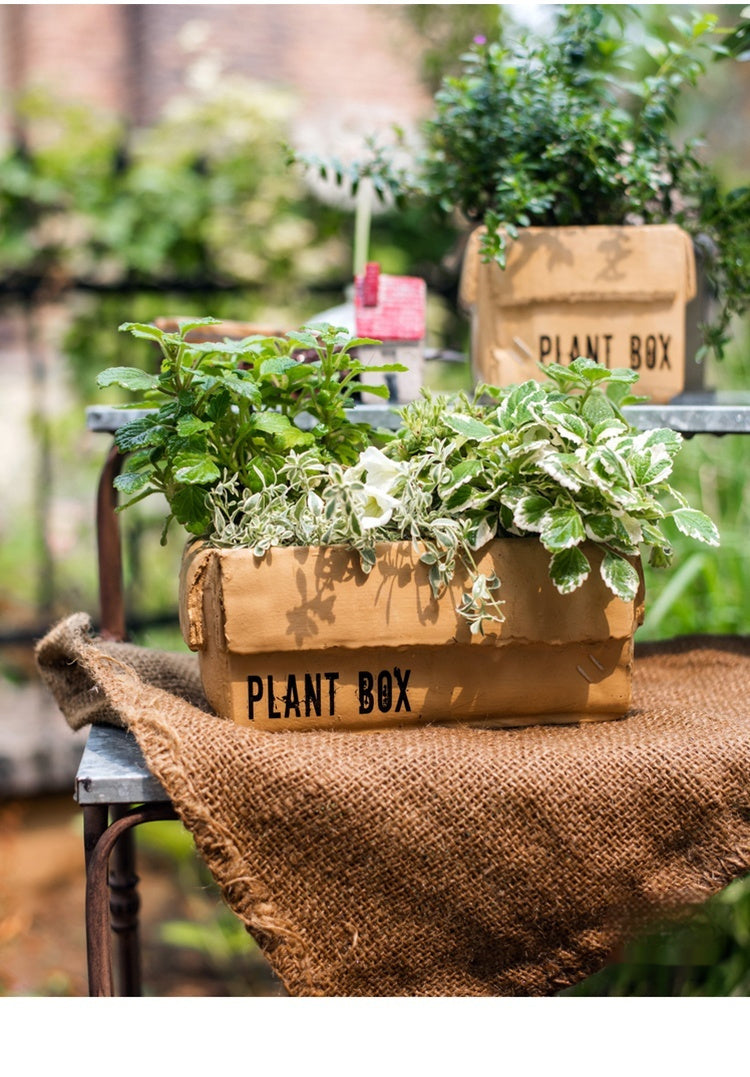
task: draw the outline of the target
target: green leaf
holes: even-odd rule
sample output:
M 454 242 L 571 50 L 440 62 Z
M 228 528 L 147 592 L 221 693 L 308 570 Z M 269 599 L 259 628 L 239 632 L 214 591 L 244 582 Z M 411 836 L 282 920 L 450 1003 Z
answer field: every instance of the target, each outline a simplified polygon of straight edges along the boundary
M 192 342 L 186 345 L 186 355 L 191 356 L 201 355 L 206 356 L 214 355 L 233 356 L 240 354 L 246 349 L 241 341 L 236 341 L 228 340 L 226 341 L 204 341 Z
M 585 522 L 585 529 L 587 536 L 598 542 L 605 542 L 616 537 L 618 533 L 621 534 L 624 530 L 620 522 L 615 519 L 611 514 L 599 513 L 586 517 Z
M 243 377 L 242 372 L 238 372 L 227 375 L 222 384 L 231 392 L 238 395 L 256 405 L 261 404 L 261 392 L 255 381 L 248 377 Z
M 467 533 L 467 538 L 469 545 L 472 550 L 479 549 L 496 536 L 498 523 L 497 516 L 493 517 L 483 517 L 471 525 Z
M 358 383 L 356 387 L 357 392 L 369 393 L 384 399 L 389 399 L 390 395 L 390 391 L 387 385 L 367 385 Z
M 659 453 L 653 450 L 649 452 L 635 452 L 630 457 L 630 465 L 638 485 L 645 486 L 665 480 L 671 473 L 673 465 L 671 457 L 665 452 Z
M 611 386 L 616 385 L 624 385 L 629 387 L 639 380 L 639 375 L 637 372 L 627 368 L 615 368 L 608 371 L 608 378 Z
M 617 437 L 626 433 L 628 429 L 627 425 L 619 419 L 612 417 L 598 423 L 593 427 L 592 434 L 592 438 L 594 442 L 605 441 Z
M 543 519 L 552 508 L 552 501 L 541 495 L 533 494 L 520 498 L 516 503 L 513 514 L 514 524 L 524 531 L 538 532 L 542 530 Z
M 613 417 L 616 417 L 616 413 L 612 403 L 599 391 L 592 391 L 591 395 L 584 401 L 581 410 L 581 415 L 592 427 Z
M 205 532 L 212 520 L 206 504 L 206 490 L 199 486 L 187 485 L 178 489 L 173 496 L 170 503 L 174 517 L 187 528 L 190 533 L 199 535 Z
M 460 510 L 474 501 L 475 494 L 471 486 L 466 483 L 453 490 L 449 495 L 445 496 L 444 505 L 445 510 L 451 515 L 455 514 Z
M 445 416 L 445 424 L 456 433 L 471 441 L 481 441 L 494 436 L 499 432 L 470 416 L 459 414 L 449 414 Z
M 286 338 L 291 344 L 295 344 L 299 347 L 305 349 L 317 349 L 320 342 L 316 334 L 312 332 L 308 332 L 301 330 L 286 333 Z
M 281 375 L 287 372 L 290 368 L 294 368 L 300 365 L 300 361 L 286 354 L 281 356 L 274 356 L 262 361 L 260 365 L 259 372 L 262 377 L 273 375 Z
M 558 482 L 565 489 L 575 492 L 580 491 L 582 483 L 580 475 L 580 464 L 575 454 L 548 452 L 544 452 L 539 458 L 537 462 L 540 469 Z
M 160 447 L 145 447 L 147 448 L 137 450 L 130 454 L 128 461 L 128 470 L 134 473 L 150 467 L 158 460 L 162 458 L 164 450 Z
M 595 384 L 596 382 L 608 380 L 612 373 L 605 367 L 588 357 L 577 357 L 570 365 L 570 369 L 581 376 L 590 384 Z
M 250 423 L 251 429 L 271 436 L 278 445 L 283 449 L 312 444 L 315 439 L 311 432 L 301 430 L 285 415 L 279 412 L 266 411 L 253 414 Z
M 174 467 L 183 466 L 184 458 L 189 457 L 191 461 L 204 458 L 209 453 L 207 440 L 204 434 L 199 433 L 186 437 L 182 437 L 175 433 L 168 437 L 165 446 L 168 458 L 172 461 Z
M 635 440 L 635 447 L 639 450 L 657 448 L 662 448 L 667 451 L 672 458 L 676 456 L 683 444 L 683 438 L 680 433 L 668 428 L 658 428 L 639 434 Z
M 587 459 L 589 467 L 601 475 L 607 477 L 608 481 L 618 483 L 625 487 L 631 485 L 631 478 L 624 461 L 619 454 L 607 444 L 597 446 Z
M 221 474 L 217 466 L 206 456 L 184 453 L 175 458 L 175 481 L 192 485 L 204 485 L 217 481 Z
M 205 405 L 205 413 L 208 419 L 214 423 L 223 419 L 231 405 L 231 395 L 225 385 L 210 393 Z
M 285 415 L 280 412 L 268 411 L 253 413 L 250 421 L 251 425 L 255 430 L 274 435 L 287 433 L 293 426 L 291 420 Z
M 357 337 L 347 341 L 347 350 L 355 348 L 379 346 L 383 343 L 381 340 L 369 338 Z
M 631 563 L 619 555 L 608 551 L 603 558 L 601 568 L 601 575 L 608 588 L 616 595 L 625 601 L 632 601 L 638 592 L 640 581 L 638 573 Z
M 591 566 L 588 560 L 578 547 L 574 547 L 557 551 L 550 560 L 549 567 L 550 578 L 558 591 L 563 594 L 568 594 L 580 587 L 589 574 Z
M 115 384 L 131 391 L 143 391 L 156 388 L 159 380 L 157 375 L 148 373 L 137 368 L 127 367 L 111 367 L 99 374 L 97 378 L 97 384 L 101 389 Z
M 120 332 L 130 332 L 134 337 L 159 341 L 163 340 L 167 335 L 160 329 L 154 325 L 150 324 L 125 322 L 121 324 L 118 328 Z
M 585 537 L 584 526 L 579 512 L 575 508 L 571 507 L 557 507 L 550 510 L 543 519 L 540 536 L 540 540 L 546 549 L 553 551 L 569 548 L 582 542 Z
M 563 436 L 573 440 L 577 443 L 581 444 L 588 441 L 589 437 L 589 429 L 586 423 L 580 416 L 572 413 L 566 413 L 555 417 L 555 420 L 557 428 Z
M 447 495 L 478 476 L 483 471 L 483 465 L 481 461 L 474 459 L 469 460 L 463 460 L 453 468 L 445 483 L 441 487 L 440 491 L 443 496 Z
M 376 554 L 374 549 L 370 547 L 362 547 L 358 549 L 361 566 L 365 573 L 370 573 L 376 564 Z
M 510 485 L 504 487 L 500 492 L 500 499 L 502 504 L 509 507 L 510 509 L 514 509 L 520 500 L 529 495 L 528 488 L 522 486 Z
M 666 548 L 670 545 L 666 536 L 658 525 L 648 521 L 641 521 L 642 539 L 643 542 L 653 546 Z
M 183 338 L 192 330 L 208 326 L 220 324 L 222 320 L 211 316 L 201 318 L 182 320 L 178 320 L 179 332 Z
M 121 427 L 115 434 L 115 443 L 122 453 L 131 452 L 138 449 L 163 445 L 169 435 L 168 428 L 159 423 L 154 417 L 147 416 L 132 421 Z
M 390 363 L 374 363 L 369 361 L 362 364 L 359 360 L 353 359 L 347 364 L 348 369 L 365 377 L 372 373 L 399 373 L 408 372 L 409 367 L 402 363 L 388 362 Z
M 511 388 L 507 396 L 502 410 L 514 419 L 514 425 L 518 425 L 535 420 L 535 413 L 532 406 L 539 403 L 543 407 L 548 397 L 541 385 L 534 381 L 527 381 Z
M 717 528 L 708 516 L 699 510 L 688 508 L 680 508 L 674 511 L 671 515 L 678 529 L 684 534 L 712 546 L 720 546 L 720 536 Z
M 181 437 L 189 437 L 195 434 L 202 433 L 212 429 L 212 423 L 202 420 L 196 416 L 192 415 L 181 416 L 177 423 L 177 434 Z
M 631 383 L 618 379 L 607 384 L 605 391 L 608 399 L 617 407 L 622 407 L 626 401 L 630 400 L 631 392 Z M 619 370 L 611 373 L 620 373 Z M 620 371 L 623 373 L 629 373 L 626 371 Z
M 127 496 L 130 496 L 138 492 L 148 485 L 152 477 L 151 472 L 139 472 L 129 471 L 116 476 L 114 480 L 114 485 L 116 489 Z
M 542 370 L 546 376 L 556 384 L 561 391 L 566 393 L 572 389 L 587 389 L 587 383 L 583 376 L 571 369 L 571 367 L 556 363 L 550 363 L 546 365 L 540 364 Z

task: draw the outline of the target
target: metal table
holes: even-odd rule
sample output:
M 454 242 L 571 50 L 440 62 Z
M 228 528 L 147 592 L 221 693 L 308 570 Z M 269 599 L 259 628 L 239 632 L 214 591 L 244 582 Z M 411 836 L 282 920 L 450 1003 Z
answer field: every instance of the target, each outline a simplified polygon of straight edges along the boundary
M 119 994 L 126 996 L 140 995 L 141 977 L 138 917 L 140 905 L 132 828 L 144 822 L 178 819 L 164 789 L 149 771 L 133 735 L 124 729 L 101 725 L 91 727 L 75 780 L 75 799 L 83 808 L 86 879 L 86 928 L 89 993 L 96 996 L 114 996 L 110 940 L 111 930 L 118 941 Z
M 75 799 L 83 807 L 86 866 L 86 919 L 89 990 L 92 995 L 114 995 L 110 947 L 110 927 L 117 937 L 120 994 L 140 995 L 141 980 L 138 935 L 139 903 L 132 828 L 143 822 L 178 818 L 164 790 L 148 770 L 131 733 L 114 727 L 92 726 L 75 781 Z M 640 430 L 667 426 L 689 437 L 698 434 L 750 434 L 750 393 L 709 392 L 682 395 L 666 405 L 637 405 L 624 409 L 627 419 Z M 102 637 L 123 640 L 126 636 L 122 590 L 120 540 L 113 480 L 123 460 L 114 446 L 110 449 L 100 478 L 97 509 Z M 87 408 L 87 429 L 112 434 L 125 423 L 147 412 L 140 410 L 106 407 Z M 399 416 L 384 404 L 353 408 L 353 418 L 395 430 Z
M 698 434 L 722 435 L 735 433 L 742 434 L 750 433 L 750 392 L 711 391 L 703 393 L 683 393 L 667 404 L 630 406 L 623 409 L 626 418 L 635 426 L 643 430 L 668 427 L 689 437 Z

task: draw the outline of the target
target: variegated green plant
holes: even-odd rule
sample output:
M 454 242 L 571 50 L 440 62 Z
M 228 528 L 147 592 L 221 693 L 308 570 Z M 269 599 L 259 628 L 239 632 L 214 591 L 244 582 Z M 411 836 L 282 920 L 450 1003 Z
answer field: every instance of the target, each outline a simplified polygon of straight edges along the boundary
M 473 398 L 425 395 L 403 408 L 401 429 L 382 450 L 369 446 L 350 467 L 323 461 L 315 447 L 290 451 L 275 480 L 251 491 L 230 474 L 212 492 L 213 528 L 209 540 L 217 545 L 248 546 L 261 556 L 273 545 L 345 543 L 357 549 L 366 572 L 374 566 L 376 543 L 408 538 L 422 545 L 433 591 L 438 596 L 452 579 L 459 560 L 470 569 L 473 583 L 458 609 L 478 634 L 488 621 L 502 620 L 501 581 L 478 572 L 474 554 L 495 535 L 535 536 L 550 553 L 549 572 L 555 587 L 564 594 L 578 589 L 592 570 L 581 546 L 587 539 L 603 549 L 601 575 L 612 593 L 628 601 L 635 596 L 640 578 L 631 560 L 646 552 L 652 565 L 667 566 L 672 559 L 669 531 L 672 527 L 700 541 L 717 546 L 718 531 L 706 514 L 691 508 L 668 481 L 682 439 L 668 428 L 637 432 L 624 418 L 621 406 L 630 402 L 635 373 L 608 369 L 581 357 L 569 366 L 547 366 L 548 383 L 530 381 L 511 388 L 481 388 Z

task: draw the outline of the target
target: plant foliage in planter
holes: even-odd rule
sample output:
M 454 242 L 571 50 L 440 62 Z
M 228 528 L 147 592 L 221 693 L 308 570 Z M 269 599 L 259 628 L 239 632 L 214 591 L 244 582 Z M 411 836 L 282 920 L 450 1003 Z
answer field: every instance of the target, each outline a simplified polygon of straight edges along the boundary
M 420 545 L 434 595 L 442 594 L 460 562 L 471 570 L 472 584 L 459 609 L 477 634 L 488 622 L 502 619 L 501 581 L 478 572 L 474 554 L 495 536 L 534 536 L 550 554 L 550 578 L 563 595 L 580 587 L 592 569 L 581 547 L 588 540 L 603 550 L 602 577 L 613 594 L 630 601 L 640 581 L 633 561 L 643 549 L 655 566 L 671 563 L 670 527 L 710 545 L 719 544 L 717 529 L 706 515 L 690 507 L 668 481 L 682 436 L 666 428 L 639 433 L 624 420 L 622 406 L 633 401 L 634 372 L 606 369 L 586 358 L 544 368 L 549 380 L 505 388 L 479 388 L 474 398 L 425 395 L 401 409 L 401 426 L 394 435 L 348 419 L 365 370 L 350 352 L 360 342 L 334 326 L 308 327 L 282 338 L 252 338 L 239 342 L 191 344 L 184 339 L 194 322 L 169 335 L 147 324 L 120 327 L 158 342 L 163 352 L 162 372 L 152 375 L 130 368 L 113 368 L 100 375 L 100 383 L 142 392 L 158 407 L 121 428 L 116 439 L 121 451 L 130 453 L 128 468 L 115 483 L 133 502 L 157 491 L 167 496 L 172 517 L 216 547 L 245 547 L 262 557 L 271 547 L 345 545 L 357 550 L 365 572 L 375 565 L 377 544 L 407 539 Z M 301 430 L 295 421 L 303 412 L 313 417 L 312 430 Z M 293 353 L 301 347 L 312 351 L 312 361 L 303 362 Z
M 369 371 L 403 371 L 399 364 L 366 367 L 350 353 L 355 346 L 375 343 L 326 326 L 316 333 L 305 329 L 279 337 L 253 336 L 240 341 L 189 343 L 186 338 L 192 329 L 219 324 L 219 320 L 211 317 L 181 322 L 178 332 L 165 332 L 154 325 L 127 323 L 119 328 L 158 344 L 163 355 L 159 374 L 131 367 L 110 367 L 96 379 L 100 388 L 115 385 L 142 395 L 147 406 L 152 401 L 158 406 L 120 428 L 116 436 L 118 448 L 129 455 L 128 470 L 117 478 L 116 485 L 132 504 L 153 493 L 163 493 L 171 509 L 164 528 L 163 541 L 173 518 L 195 536 L 209 532 L 213 521 L 212 492 L 228 478 L 234 479 L 245 492 L 260 492 L 275 482 L 291 451 L 314 446 L 321 462 L 354 463 L 360 450 L 379 439 L 369 424 L 350 423 L 348 412 L 362 389 L 387 398 L 388 387 L 363 385 L 360 375 Z M 312 429 L 302 430 L 293 420 L 305 413 L 313 419 Z M 301 353 L 313 354 L 314 361 L 304 362 Z
M 433 117 L 425 124 L 425 147 L 412 166 L 396 166 L 385 147 L 373 146 L 370 161 L 332 169 L 320 160 L 306 162 L 356 184 L 361 175 L 369 176 L 381 197 L 422 198 L 446 215 L 458 210 L 471 224 L 484 224 L 483 257 L 504 267 L 506 246 L 523 227 L 676 223 L 695 239 L 705 254 L 706 270 L 721 307 L 714 324 L 704 327 L 705 348 L 722 355 L 732 317 L 746 311 L 750 294 L 750 187 L 725 192 L 694 140 L 681 144 L 675 133 L 678 106 L 684 94 L 696 85 L 712 60 L 737 52 L 712 13 L 670 18 L 663 38 L 642 48 L 627 37 L 626 25 L 643 19 L 643 12 L 631 5 L 567 5 L 562 7 L 553 26 L 540 31 L 524 30 L 499 42 L 477 37 L 458 75 L 447 76 L 435 96 Z

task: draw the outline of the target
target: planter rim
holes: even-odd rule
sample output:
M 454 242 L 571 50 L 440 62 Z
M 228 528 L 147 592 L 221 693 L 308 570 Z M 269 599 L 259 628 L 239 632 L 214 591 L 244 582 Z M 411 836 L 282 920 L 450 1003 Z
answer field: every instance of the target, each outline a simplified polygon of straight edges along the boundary
M 691 236 L 676 224 L 620 225 L 532 226 L 520 230 L 508 247 L 506 268 L 502 269 L 495 263 L 482 262 L 479 249 L 485 226 L 478 226 L 470 234 L 465 251 L 459 291 L 462 306 L 470 309 L 483 300 L 482 292 L 489 289 L 493 303 L 499 306 L 525 306 L 538 303 L 643 302 L 650 303 L 687 302 L 695 296 L 697 287 L 694 249 Z
M 505 622 L 485 628 L 486 636 L 472 636 L 467 622 L 455 611 L 463 593 L 471 588 L 469 572 L 460 568 L 447 591 L 435 600 L 429 582 L 428 569 L 410 540 L 376 544 L 377 564 L 368 575 L 362 571 L 356 550 L 344 545 L 317 547 L 274 547 L 261 559 L 248 548 L 220 548 L 190 542 L 184 553 L 180 585 L 180 621 L 184 638 L 190 649 L 201 650 L 207 633 L 220 634 L 226 650 L 239 654 L 271 653 L 291 648 L 305 651 L 376 646 L 438 646 L 458 643 L 495 647 L 525 639 L 557 644 L 583 638 L 593 641 L 630 637 L 642 617 L 643 590 L 630 604 L 612 595 L 599 574 L 602 552 L 591 542 L 583 547 L 593 569 L 584 585 L 572 594 L 560 596 L 548 576 L 549 554 L 535 536 L 493 539 L 475 554 L 478 571 L 497 575 L 502 581 L 498 596 L 504 603 Z

